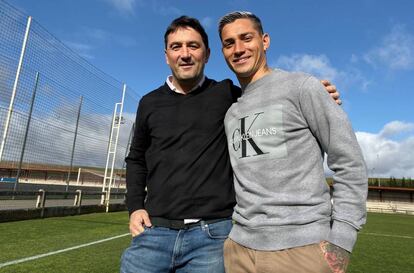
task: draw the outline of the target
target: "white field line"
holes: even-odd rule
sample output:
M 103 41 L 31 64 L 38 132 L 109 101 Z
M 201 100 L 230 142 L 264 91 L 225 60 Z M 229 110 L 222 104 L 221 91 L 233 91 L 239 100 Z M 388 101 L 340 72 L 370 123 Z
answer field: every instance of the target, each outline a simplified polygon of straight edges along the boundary
M 13 265 L 29 261 L 34 260 L 45 257 L 61 253 L 77 249 L 97 244 L 116 239 L 130 235 L 130 233 L 126 233 L 120 235 L 100 240 L 72 247 L 59 250 L 46 253 L 29 257 L 24 258 L 15 260 L 0 264 L 0 268 L 11 265 Z
M 368 235 L 375 236 L 388 237 L 401 238 L 410 239 L 414 239 L 414 237 L 410 236 L 396 235 L 385 234 L 373 233 L 368 233 L 362 232 L 359 234 Z

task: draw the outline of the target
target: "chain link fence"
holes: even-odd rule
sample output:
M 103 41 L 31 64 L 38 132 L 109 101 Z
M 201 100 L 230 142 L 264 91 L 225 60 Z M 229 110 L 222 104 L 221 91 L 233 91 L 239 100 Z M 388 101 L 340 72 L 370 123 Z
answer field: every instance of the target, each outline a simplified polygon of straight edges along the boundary
M 138 101 L 141 96 L 128 86 L 126 90 L 122 116 L 114 111 L 115 104 L 121 102 L 124 84 L 95 67 L 60 41 L 33 19 L 2 0 L 0 0 L 0 138 L 1 142 L 0 153 L 0 180 L 12 182 L 18 177 L 20 182 L 31 182 L 31 178 L 46 183 L 79 183 L 78 170 L 81 168 L 93 183 L 102 185 L 104 171 L 106 164 L 113 119 L 120 122 L 120 128 L 115 160 L 115 174 L 122 178 L 125 156 L 129 147 L 129 141 Z M 86 185 L 89 179 L 82 179 Z

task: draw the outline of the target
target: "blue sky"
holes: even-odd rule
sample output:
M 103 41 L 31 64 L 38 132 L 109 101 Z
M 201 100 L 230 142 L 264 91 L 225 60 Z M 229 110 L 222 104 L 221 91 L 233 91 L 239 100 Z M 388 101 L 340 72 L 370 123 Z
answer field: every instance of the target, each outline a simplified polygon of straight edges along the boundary
M 196 17 L 203 23 L 209 35 L 212 53 L 206 68 L 206 75 L 217 80 L 228 78 L 236 79 L 228 69 L 221 54 L 216 24 L 220 17 L 228 12 L 236 10 L 250 10 L 261 18 L 266 32 L 270 33 L 271 43 L 268 58 L 269 65 L 290 70 L 302 70 L 333 81 L 342 95 L 343 107 L 348 114 L 355 130 L 371 175 L 376 176 L 414 177 L 414 68 L 414 2 L 409 0 L 388 1 L 384 0 L 313 1 L 309 0 L 276 1 L 272 0 L 189 1 L 133 0 L 7 0 L 14 6 L 32 17 L 56 37 L 97 67 L 130 86 L 137 92 L 142 95 L 161 85 L 170 72 L 165 62 L 163 50 L 163 33 L 172 19 L 184 14 Z

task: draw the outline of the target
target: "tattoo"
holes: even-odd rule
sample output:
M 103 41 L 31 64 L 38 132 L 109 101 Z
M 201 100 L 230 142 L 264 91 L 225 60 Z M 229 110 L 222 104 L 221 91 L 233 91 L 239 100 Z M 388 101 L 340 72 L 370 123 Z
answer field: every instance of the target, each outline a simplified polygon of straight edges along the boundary
M 350 259 L 350 253 L 344 249 L 328 242 L 324 241 L 320 243 L 320 246 L 324 255 L 324 257 L 327 262 L 333 273 L 345 273 Z

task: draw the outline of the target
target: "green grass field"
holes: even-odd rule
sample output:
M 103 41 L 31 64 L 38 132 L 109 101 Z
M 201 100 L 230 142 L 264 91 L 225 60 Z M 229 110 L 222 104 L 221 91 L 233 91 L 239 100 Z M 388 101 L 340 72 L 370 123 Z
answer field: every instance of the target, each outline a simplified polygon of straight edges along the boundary
M 121 213 L 93 214 L 69 217 L 44 219 L 5 223 L 0 223 L 0 272 L 15 273 L 19 272 L 44 273 L 83 272 L 94 273 L 119 272 L 119 262 L 122 251 L 129 245 L 130 237 L 126 236 L 100 243 L 32 260 L 20 263 L 1 267 L 4 263 L 72 247 L 128 233 L 128 217 L 126 211 Z M 368 218 L 368 223 L 360 233 L 352 258 L 349 273 L 414 273 L 414 216 L 369 213 Z

